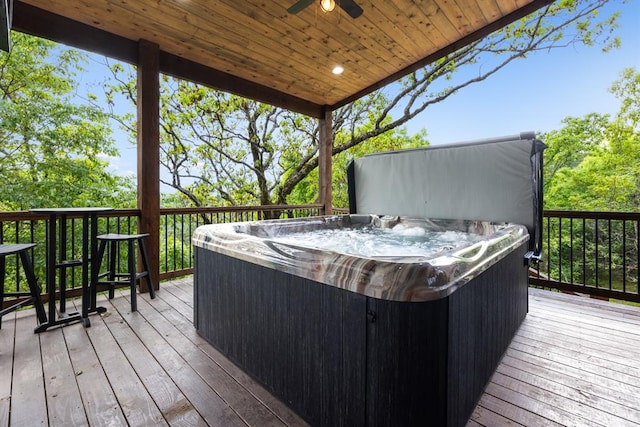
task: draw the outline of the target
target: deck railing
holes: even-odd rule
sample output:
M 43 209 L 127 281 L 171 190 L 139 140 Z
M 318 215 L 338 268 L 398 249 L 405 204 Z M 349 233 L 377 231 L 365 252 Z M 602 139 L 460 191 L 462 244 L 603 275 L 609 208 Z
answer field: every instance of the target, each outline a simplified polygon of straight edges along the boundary
M 638 268 L 640 264 L 639 236 L 640 224 L 640 213 L 590 212 L 566 211 L 545 211 L 543 227 L 543 261 L 531 276 L 530 283 L 534 285 L 590 295 L 604 298 L 640 302 L 640 295 L 638 287 Z
M 640 213 L 621 213 L 545 211 L 543 228 L 543 262 L 536 268 L 531 270 L 531 285 L 587 294 L 599 297 L 640 302 L 638 283 Z M 173 208 L 161 209 L 160 233 L 160 279 L 169 279 L 193 273 L 193 263 L 191 237 L 196 227 L 203 224 L 259 220 L 271 218 L 287 218 L 320 215 L 322 205 L 297 205 L 293 206 L 267 206 L 204 208 Z M 47 217 L 26 212 L 0 212 L 0 243 L 38 242 L 32 254 L 37 277 L 43 289 L 46 266 L 46 237 Z M 99 215 L 98 233 L 115 232 L 136 233 L 139 214 L 137 209 L 125 210 L 119 209 Z M 67 256 L 71 258 L 81 250 L 81 231 L 82 220 L 69 214 L 67 227 L 69 247 Z M 6 291 L 23 290 L 26 286 L 26 281 L 17 268 L 17 259 L 7 259 L 7 272 Z M 68 280 L 69 294 L 79 293 L 81 269 L 74 269 Z M 117 256 L 126 263 L 125 248 Z M 346 209 L 335 209 L 336 213 L 347 213 Z

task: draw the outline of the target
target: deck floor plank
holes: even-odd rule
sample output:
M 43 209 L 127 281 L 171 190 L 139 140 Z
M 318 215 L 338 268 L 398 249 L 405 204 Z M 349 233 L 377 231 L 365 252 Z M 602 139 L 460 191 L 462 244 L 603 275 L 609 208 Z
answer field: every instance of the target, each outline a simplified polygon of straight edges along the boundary
M 89 425 L 121 425 L 126 424 L 126 418 L 108 380 L 103 367 L 82 323 L 65 325 L 62 329 L 67 345 L 68 351 L 76 378 L 78 389 L 83 402 Z M 92 326 L 100 327 L 100 322 L 92 316 Z
M 612 363 L 616 365 L 616 370 L 623 372 L 633 377 L 640 378 L 640 360 L 631 352 L 624 352 L 620 350 L 612 349 L 604 345 L 592 345 L 588 340 L 572 339 L 565 335 L 553 334 L 546 330 L 537 330 L 533 331 L 526 326 L 520 329 L 517 336 L 519 342 L 545 348 L 552 347 L 562 353 L 571 356 L 577 360 L 581 360 L 605 367 Z
M 588 300 L 583 303 L 586 305 L 572 303 L 569 299 L 556 298 L 551 299 L 541 298 L 532 298 L 532 300 L 539 310 L 552 314 L 555 318 L 559 318 L 576 321 L 581 321 L 585 326 L 604 327 L 608 328 L 614 331 L 628 332 L 636 335 L 639 333 L 631 328 L 640 326 L 640 315 L 636 314 L 632 307 L 630 309 L 622 310 L 618 309 L 609 311 L 600 304 L 595 304 L 588 298 L 580 298 Z
M 85 329 L 112 389 L 127 420 L 132 425 L 147 425 L 162 426 L 167 424 L 158 408 L 133 367 L 115 339 L 104 321 L 98 316 L 92 316 L 92 327 Z M 146 356 L 138 354 L 131 357 L 133 359 Z
M 91 316 L 92 327 L 87 330 L 78 322 L 37 335 L 32 333 L 36 323 L 34 309 L 22 310 L 4 317 L 0 335 L 0 426 L 63 425 L 104 425 L 239 426 L 308 426 L 301 418 L 197 334 L 193 326 L 192 277 L 163 283 L 153 301 L 145 293 L 138 296 L 138 312 L 131 314 L 128 289 L 121 289 L 112 301 L 101 295 L 100 304 L 107 308 L 107 314 Z M 640 308 L 530 288 L 530 310 L 466 426 L 640 426 Z
M 603 426 L 579 415 L 574 414 L 565 408 L 559 407 L 556 401 L 556 396 L 550 393 L 546 393 L 542 390 L 519 381 L 496 373 L 492 378 L 490 382 L 485 389 L 485 393 L 503 401 L 508 402 L 524 411 L 533 413 L 550 420 L 554 423 L 569 427 L 586 427 Z M 484 408 L 481 403 L 475 408 L 474 413 L 480 408 Z M 496 424 L 484 424 L 488 427 Z M 510 419 L 516 418 L 512 416 Z
M 42 362 L 49 420 L 51 426 L 57 425 L 61 426 L 70 425 L 82 425 L 88 422 L 85 413 L 72 364 L 67 347 L 62 328 L 51 329 L 48 333 L 39 335 L 42 352 Z
M 484 407 L 477 407 L 472 416 L 467 424 L 467 427 L 472 426 L 503 426 L 507 427 L 516 426 L 523 426 L 523 424 L 520 424 L 498 413 L 491 411 Z
M 512 367 L 523 370 L 534 376 L 557 382 L 561 382 L 570 387 L 582 395 L 598 397 L 627 407 L 637 413 L 640 409 L 637 405 L 637 398 L 640 394 L 640 388 L 627 386 L 619 388 L 620 382 L 612 380 L 604 376 L 587 373 L 573 366 L 563 365 L 550 361 L 509 350 L 503 359 L 500 367 Z
M 308 426 L 305 422 L 280 400 L 267 391 L 264 387 L 257 383 L 248 375 L 213 347 L 197 333 L 192 323 L 193 313 L 192 306 L 186 311 L 172 308 L 178 306 L 179 299 L 171 292 L 163 292 L 159 294 L 159 300 L 151 302 L 163 316 L 171 323 L 180 329 L 184 335 L 204 352 L 248 391 L 269 408 L 289 426 Z M 175 283 L 190 282 L 186 279 Z M 168 290 L 173 291 L 174 285 Z M 145 294 L 144 298 L 149 299 Z
M 123 293 L 112 301 L 112 305 L 123 319 L 152 353 L 162 361 L 163 366 L 178 387 L 209 425 L 242 426 L 246 425 L 233 409 L 225 402 L 187 362 L 181 355 L 179 351 L 168 343 L 164 336 L 159 332 L 141 314 L 142 298 L 138 303 L 138 312 L 131 313 L 130 308 L 130 301 L 122 297 Z M 179 350 L 183 352 L 195 351 L 191 346 Z
M 171 305 L 171 311 L 176 312 L 183 316 L 186 320 L 193 324 L 193 301 L 185 301 L 181 294 L 182 293 L 178 287 L 179 286 L 172 286 L 168 291 L 163 293 L 162 298 L 165 301 L 169 301 Z
M 553 427 L 561 426 L 562 425 L 539 415 L 522 409 L 522 408 L 511 403 L 497 398 L 486 392 L 480 399 L 478 406 L 498 414 L 502 414 L 503 417 L 521 425 L 528 426 Z
M 9 424 L 11 397 L 12 375 L 13 368 L 14 350 L 15 318 L 16 313 L 14 312 L 3 316 L 0 331 L 0 427 L 7 427 Z
M 154 400 L 166 421 L 173 426 L 189 426 L 206 425 L 205 421 L 173 381 L 158 359 L 162 360 L 162 354 L 153 355 L 129 326 L 120 316 L 112 315 L 115 311 L 115 307 L 109 307 L 108 313 L 103 316 L 106 325 L 117 342 L 120 349 L 135 371 L 150 395 Z
M 557 395 L 555 399 L 563 408 L 576 408 L 576 414 L 588 417 L 592 420 L 597 421 L 601 420 L 605 425 L 626 425 L 629 420 L 636 425 L 640 422 L 640 413 L 636 410 L 610 399 L 614 392 L 600 388 L 597 384 L 576 380 L 561 374 L 556 374 L 552 380 L 526 370 L 526 364 L 515 367 L 503 363 L 497 368 L 497 373 L 519 381 L 540 390 Z
M 33 330 L 36 326 L 34 317 L 21 315 L 17 315 L 15 323 L 15 349 L 14 354 L 11 397 L 11 403 L 10 426 L 25 426 L 48 425 L 47 402 L 45 394 L 43 368 L 42 366 L 40 340 L 34 337 Z
M 628 353 L 637 359 L 640 359 L 640 348 L 638 345 L 640 341 L 640 337 L 633 336 L 632 334 L 614 334 L 605 328 L 586 328 L 578 322 L 570 322 L 563 319 L 562 324 L 552 323 L 548 322 L 544 323 L 539 311 L 528 316 L 532 321 L 525 324 L 523 328 L 529 329 L 533 332 L 540 335 L 546 333 L 557 337 L 560 336 L 571 340 L 574 342 L 579 341 L 585 345 L 593 345 L 600 348 L 605 347 L 615 353 L 620 352 Z
M 248 393 L 238 382 L 196 346 L 174 325 L 165 319 L 145 298 L 139 298 L 138 309 L 146 319 L 186 361 L 230 407 L 235 409 L 237 413 L 248 425 L 273 426 L 283 426 L 284 424 L 277 416 L 253 396 Z M 127 292 L 122 295 L 128 297 Z

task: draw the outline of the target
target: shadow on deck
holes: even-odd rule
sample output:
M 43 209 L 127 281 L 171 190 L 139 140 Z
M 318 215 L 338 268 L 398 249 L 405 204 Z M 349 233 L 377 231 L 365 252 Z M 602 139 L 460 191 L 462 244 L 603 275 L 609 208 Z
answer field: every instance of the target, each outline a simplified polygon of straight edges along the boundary
M 12 425 L 183 425 L 246 426 L 307 425 L 303 420 L 197 335 L 193 325 L 192 276 L 163 284 L 155 299 L 151 301 L 145 293 L 138 300 L 138 312 L 131 314 L 127 291 L 123 291 L 110 301 L 103 296 L 100 304 L 108 309 L 102 316 L 91 315 L 92 327 L 85 329 L 79 322 L 36 335 L 32 334 L 36 323 L 34 309 L 20 311 L 4 317 L 0 331 L 0 427 Z M 530 311 L 480 400 L 468 424 L 472 426 L 531 425 L 640 425 L 640 308 L 538 290 L 530 289 Z

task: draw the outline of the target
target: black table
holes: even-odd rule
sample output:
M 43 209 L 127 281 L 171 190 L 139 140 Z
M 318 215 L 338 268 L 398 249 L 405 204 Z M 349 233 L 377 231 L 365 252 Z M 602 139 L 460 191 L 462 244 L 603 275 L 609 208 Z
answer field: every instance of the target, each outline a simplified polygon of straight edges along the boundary
M 37 327 L 35 332 L 42 332 L 53 326 L 81 320 L 86 328 L 90 326 L 89 314 L 96 312 L 102 313 L 107 309 L 96 306 L 96 287 L 92 285 L 97 279 L 99 266 L 90 261 L 97 259 L 97 248 L 96 241 L 98 221 L 96 216 L 100 213 L 112 210 L 114 208 L 102 207 L 93 207 L 89 208 L 53 208 L 31 209 L 30 212 L 49 215 L 48 226 L 48 253 L 46 278 L 48 297 L 48 321 Z M 82 312 L 66 313 L 66 268 L 82 266 Z M 70 215 L 82 217 L 82 255 L 80 259 L 65 260 L 67 247 L 67 218 Z M 59 294 L 60 308 L 60 315 L 56 313 L 56 270 L 60 270 L 60 290 Z M 57 231 L 59 235 L 59 255 L 57 251 Z

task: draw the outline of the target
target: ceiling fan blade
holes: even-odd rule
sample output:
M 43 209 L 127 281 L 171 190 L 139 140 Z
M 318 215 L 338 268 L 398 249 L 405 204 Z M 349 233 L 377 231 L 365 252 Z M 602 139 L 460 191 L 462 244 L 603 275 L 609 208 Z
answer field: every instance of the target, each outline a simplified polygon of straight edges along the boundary
M 363 14 L 363 9 L 357 4 L 356 4 L 354 0 L 337 0 L 337 2 L 342 9 L 349 15 L 354 19 L 358 17 Z
M 295 14 L 301 11 L 313 3 L 316 0 L 300 0 L 287 9 L 287 12 L 291 14 Z

